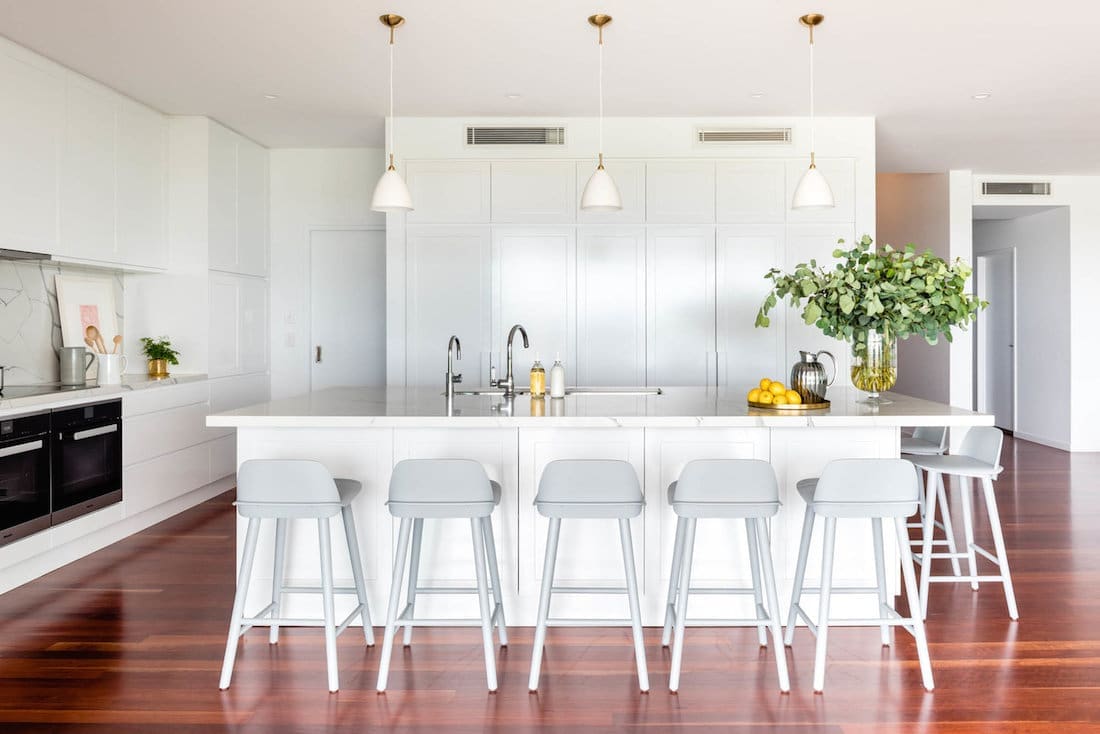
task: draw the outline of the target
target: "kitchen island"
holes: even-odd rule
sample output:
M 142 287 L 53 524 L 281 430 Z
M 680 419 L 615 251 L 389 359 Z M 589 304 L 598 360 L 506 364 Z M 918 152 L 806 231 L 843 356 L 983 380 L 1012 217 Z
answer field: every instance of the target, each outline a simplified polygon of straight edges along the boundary
M 883 458 L 899 456 L 901 428 L 924 425 L 965 427 L 992 424 L 992 416 L 889 393 L 890 403 L 874 407 L 860 402 L 863 393 L 833 388 L 829 410 L 793 413 L 751 410 L 742 393 L 703 388 L 666 388 L 661 394 L 579 393 L 558 400 L 459 394 L 450 402 L 435 388 L 334 388 L 208 416 L 207 426 L 237 429 L 237 462 L 255 458 L 314 459 L 323 462 L 334 475 L 359 480 L 365 488 L 354 503 L 369 594 L 377 624 L 387 596 L 396 527 L 384 505 L 392 465 L 408 458 L 467 458 L 479 461 L 504 490 L 500 506 L 493 515 L 508 622 L 514 625 L 533 625 L 536 614 L 547 523 L 532 506 L 540 475 L 547 462 L 567 458 L 617 458 L 633 464 L 647 498 L 644 513 L 632 521 L 645 625 L 662 624 L 676 519 L 666 500 L 667 488 L 688 461 L 701 458 L 752 458 L 770 461 L 777 473 L 783 507 L 772 523 L 772 546 L 782 605 L 789 599 L 804 506 L 794 487 L 798 480 L 816 475 L 835 458 Z M 622 586 L 622 563 L 618 535 L 608 520 L 563 522 L 556 577 L 558 585 Z M 728 521 L 703 521 L 697 531 L 693 586 L 747 585 L 750 579 L 743 525 Z M 473 550 L 467 521 L 435 521 L 425 524 L 421 585 L 473 585 Z M 833 580 L 837 586 L 874 585 L 869 522 L 842 521 Z M 290 583 L 314 584 L 319 576 L 315 524 L 302 523 L 289 531 L 287 578 Z M 562 597 L 554 602 L 557 616 L 623 616 L 626 601 L 616 596 Z M 748 616 L 752 597 L 698 596 L 691 600 L 692 617 Z M 249 607 L 260 608 L 270 596 L 273 529 L 261 538 Z M 418 616 L 477 616 L 475 598 L 436 596 L 417 601 Z M 874 609 L 874 598 L 840 596 L 833 601 L 838 613 Z M 351 577 L 349 561 L 339 542 L 333 549 L 338 584 Z M 318 614 L 316 599 L 291 599 L 292 614 Z M 811 552 L 807 584 L 816 584 L 821 552 Z M 887 540 L 887 568 L 896 568 L 897 549 Z M 892 592 L 897 592 L 897 573 L 890 573 Z

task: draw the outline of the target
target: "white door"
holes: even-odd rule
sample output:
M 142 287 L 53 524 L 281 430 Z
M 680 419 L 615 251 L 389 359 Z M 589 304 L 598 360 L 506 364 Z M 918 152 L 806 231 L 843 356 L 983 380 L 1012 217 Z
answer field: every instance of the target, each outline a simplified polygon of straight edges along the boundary
M 385 232 L 370 230 L 314 230 L 310 236 L 311 257 L 311 390 L 317 390 L 337 386 L 363 386 L 380 387 L 385 385 Z
M 995 414 L 995 426 L 1011 431 L 1015 428 L 1015 247 L 977 256 L 977 297 L 990 303 L 979 315 L 977 323 L 978 358 L 977 381 L 978 411 Z

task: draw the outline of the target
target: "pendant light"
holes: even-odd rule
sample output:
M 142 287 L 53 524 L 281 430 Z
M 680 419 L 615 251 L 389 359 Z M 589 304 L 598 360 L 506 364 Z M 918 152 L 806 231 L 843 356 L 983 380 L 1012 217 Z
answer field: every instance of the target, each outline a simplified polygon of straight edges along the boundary
M 810 44 L 810 139 L 811 145 L 810 166 L 803 175 L 794 193 L 792 205 L 793 209 L 830 208 L 835 206 L 832 190 L 824 176 L 816 166 L 815 157 L 815 117 L 814 94 L 814 28 L 823 22 L 824 16 L 816 13 L 800 16 L 800 23 L 808 27 Z
M 399 213 L 413 210 L 411 195 L 405 182 L 395 168 L 394 159 L 394 91 L 393 77 L 395 29 L 404 23 L 404 17 L 394 14 L 380 15 L 380 22 L 389 29 L 389 112 L 387 128 L 387 138 L 388 166 L 376 185 L 371 202 L 371 210 L 390 213 Z
M 616 211 L 622 209 L 621 195 L 613 179 L 604 168 L 603 157 L 603 27 L 612 21 L 611 15 L 597 14 L 588 18 L 588 22 L 597 28 L 598 34 L 599 64 L 598 82 L 599 88 L 599 155 L 597 168 L 586 184 L 582 194 L 580 206 L 582 210 L 593 211 Z

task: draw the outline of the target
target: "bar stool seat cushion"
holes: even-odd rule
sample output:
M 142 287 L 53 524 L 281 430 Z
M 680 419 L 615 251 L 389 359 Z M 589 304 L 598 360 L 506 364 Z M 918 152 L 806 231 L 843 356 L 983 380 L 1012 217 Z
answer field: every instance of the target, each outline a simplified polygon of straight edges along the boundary
M 839 459 L 830 463 L 822 477 L 804 479 L 796 482 L 796 489 L 803 500 L 820 516 L 841 518 L 908 517 L 916 512 L 920 489 L 918 475 L 909 461 L 901 459 Z M 938 459 L 947 457 L 928 457 Z
M 391 476 L 389 498 L 386 504 L 394 517 L 427 518 L 469 518 L 489 516 L 502 497 L 500 484 L 490 480 L 479 462 L 463 459 L 442 459 L 414 460 L 398 461 Z
M 911 455 L 939 455 L 943 453 L 942 449 L 940 444 L 914 437 L 905 437 L 904 435 L 901 439 L 901 453 Z
M 678 480 L 669 485 L 668 500 L 677 515 L 683 517 L 706 518 L 738 518 L 769 517 L 777 513 L 780 506 L 777 485 L 773 468 L 766 461 L 733 459 L 707 460 L 692 460 L 684 468 Z
M 544 469 L 534 504 L 542 516 L 562 518 L 631 518 L 640 514 L 645 504 L 644 497 L 635 470 L 628 462 L 616 460 L 557 460 L 549 463 Z
M 818 481 L 818 477 L 800 480 L 796 484 L 796 489 L 803 501 L 812 505 Z
M 948 474 L 965 477 L 989 477 L 994 478 L 1002 471 L 1003 467 L 978 460 L 972 457 L 956 454 L 951 455 L 915 456 L 911 458 L 912 463 L 918 468 L 943 474 Z
M 333 478 L 324 465 L 317 461 L 299 460 L 250 460 L 242 463 L 237 473 L 237 509 L 243 518 L 283 518 L 290 519 L 331 517 L 339 513 L 342 507 L 347 507 L 362 489 L 361 483 L 353 479 Z

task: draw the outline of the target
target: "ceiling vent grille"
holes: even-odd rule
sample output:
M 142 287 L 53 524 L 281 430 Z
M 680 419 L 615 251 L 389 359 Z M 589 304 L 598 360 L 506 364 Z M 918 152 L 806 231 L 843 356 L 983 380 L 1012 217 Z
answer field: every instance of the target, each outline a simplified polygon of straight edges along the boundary
M 1033 196 L 1049 196 L 1051 192 L 1051 186 L 1049 182 L 982 182 L 982 195 Z
M 466 131 L 466 145 L 565 145 L 565 127 L 499 127 L 467 126 Z
M 792 139 L 792 128 L 774 128 L 770 129 L 758 128 L 756 129 L 697 129 L 697 143 L 727 143 L 744 144 L 767 143 L 790 143 Z

